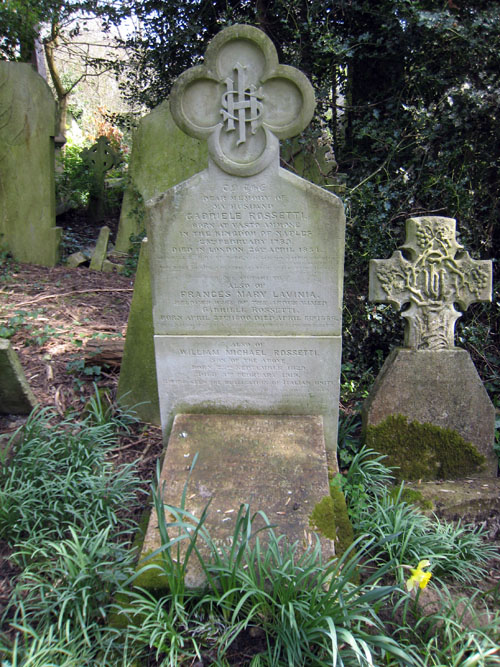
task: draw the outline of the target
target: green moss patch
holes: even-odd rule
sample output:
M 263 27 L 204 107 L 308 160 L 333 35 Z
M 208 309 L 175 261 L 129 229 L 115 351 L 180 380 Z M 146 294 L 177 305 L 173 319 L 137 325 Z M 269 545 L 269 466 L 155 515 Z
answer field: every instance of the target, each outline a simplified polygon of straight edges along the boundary
M 367 446 L 387 456 L 386 465 L 398 468 L 393 472 L 398 479 L 411 480 L 459 479 L 477 472 L 486 460 L 473 444 L 464 440 L 456 431 L 439 427 L 429 423 L 409 422 L 404 415 L 392 415 L 379 424 L 367 426 L 365 440 Z
M 347 508 L 344 496 L 341 490 L 334 486 L 331 489 L 331 495 L 325 496 L 316 504 L 312 512 L 309 520 L 309 524 L 311 528 L 323 536 L 335 542 L 335 552 L 336 556 L 340 557 L 350 545 L 354 538 L 352 526 L 349 519 Z
M 409 488 L 405 486 L 400 495 L 400 491 L 399 487 L 394 487 L 390 492 L 389 496 L 395 500 L 399 496 L 401 500 L 409 504 L 413 504 L 423 510 L 433 510 L 434 506 L 433 502 L 423 496 L 422 492 Z

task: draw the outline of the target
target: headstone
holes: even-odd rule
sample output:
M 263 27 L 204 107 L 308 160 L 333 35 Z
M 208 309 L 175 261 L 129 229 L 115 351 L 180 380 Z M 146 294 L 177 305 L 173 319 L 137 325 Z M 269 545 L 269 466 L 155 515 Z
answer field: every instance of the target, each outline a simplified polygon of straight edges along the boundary
M 216 547 L 230 548 L 240 505 L 249 503 L 252 515 L 258 511 L 263 511 L 271 525 L 279 525 L 279 534 L 286 534 L 290 544 L 297 542 L 304 546 L 314 545 L 316 539 L 310 519 L 317 504 L 329 494 L 329 489 L 321 417 L 205 415 L 180 414 L 176 416 L 168 444 L 160 480 L 164 503 L 179 508 L 185 485 L 187 489 L 185 509 L 199 519 L 210 501 L 205 528 L 209 528 L 210 536 Z M 145 537 L 140 560 L 145 558 L 161 546 L 157 515 L 153 510 Z M 185 578 L 186 586 L 195 587 L 204 583 L 204 575 L 198 559 L 193 554 L 189 562 Z M 162 588 L 161 577 L 157 571 L 149 570 L 134 583 L 149 588 Z M 334 543 L 328 539 L 322 539 L 322 553 L 326 560 L 334 554 Z M 210 551 L 200 538 L 197 544 L 204 560 L 208 560 Z M 262 518 L 257 518 L 254 524 L 255 531 L 264 525 Z M 262 545 L 266 543 L 266 533 L 259 533 Z M 172 538 L 176 535 L 175 527 L 170 530 Z M 184 554 L 187 546 L 185 539 L 182 545 Z M 198 458 L 191 470 L 196 453 Z
M 401 314 L 406 319 L 405 347 L 393 351 L 386 361 L 364 406 L 365 431 L 397 415 L 404 415 L 410 423 L 430 424 L 457 433 L 484 457 L 485 461 L 480 473 L 473 466 L 462 475 L 497 476 L 497 459 L 493 449 L 494 435 L 494 409 L 467 351 L 454 346 L 454 326 L 461 313 L 454 308 L 456 303 L 464 310 L 473 302 L 491 300 L 492 266 L 490 261 L 473 260 L 456 240 L 455 219 L 440 217 L 423 217 L 406 220 L 406 243 L 387 260 L 370 260 L 370 299 L 377 302 L 389 303 L 398 308 L 408 306 Z M 431 478 L 448 468 L 448 462 L 439 459 L 437 450 L 428 454 L 434 458 Z M 421 460 L 425 455 L 424 442 L 407 445 Z M 436 438 L 448 439 L 450 435 L 444 432 Z M 448 448 L 447 457 L 459 456 Z M 406 458 L 411 452 L 401 452 Z
M 12 348 L 8 340 L 0 338 L 0 413 L 5 414 L 29 414 L 36 404 L 36 399 L 29 386 L 22 368 L 16 353 Z
M 125 191 L 115 245 L 115 251 L 126 254 L 131 246 L 130 237 L 144 232 L 145 222 L 145 201 L 164 192 L 169 188 L 186 179 L 205 168 L 207 163 L 207 152 L 206 143 L 188 136 L 177 127 L 172 118 L 167 100 L 141 119 L 138 127 L 134 134 L 128 173 L 129 183 Z
M 17 261 L 53 267 L 59 259 L 61 232 L 55 225 L 54 137 L 56 118 L 55 101 L 48 85 L 30 64 L 0 61 L 0 247 L 8 250 Z
M 146 422 L 160 425 L 160 415 L 153 335 L 152 301 L 149 259 L 147 241 L 145 238 L 141 246 L 139 261 L 135 278 L 134 289 L 128 322 L 124 352 L 122 360 L 116 399 L 123 405 L 133 409 L 140 419 Z
M 205 64 L 185 72 L 175 83 L 171 95 L 171 109 L 175 121 L 187 134 L 208 141 L 209 168 L 147 203 L 156 357 L 162 425 L 167 438 L 176 412 L 248 413 L 322 415 L 327 449 L 332 453 L 336 447 L 340 367 L 344 229 L 343 207 L 337 197 L 279 167 L 279 139 L 295 135 L 309 123 L 314 110 L 314 93 L 305 76 L 294 68 L 278 64 L 275 48 L 262 31 L 249 26 L 234 26 L 221 32 L 207 48 Z
M 167 100 L 141 120 L 135 133 L 129 167 L 130 184 L 125 191 L 114 251 L 126 254 L 131 244 L 130 237 L 144 231 L 145 221 L 145 201 L 184 180 L 206 167 L 207 161 L 206 143 L 189 137 L 174 124 Z M 128 324 L 125 351 L 121 366 L 118 390 L 118 398 L 123 404 L 133 408 L 143 421 L 160 425 L 158 390 L 154 353 L 151 284 L 147 249 L 144 244 L 140 251 Z
M 100 231 L 96 245 L 90 263 L 90 269 L 100 271 L 103 269 L 103 264 L 106 259 L 107 253 L 107 249 L 109 240 L 110 232 L 110 228 L 107 226 L 103 226 Z
M 92 219 L 97 223 L 106 217 L 105 173 L 121 162 L 121 156 L 112 148 L 108 139 L 101 135 L 92 147 L 85 149 L 81 153 L 82 159 L 89 169 L 91 180 L 89 208 Z

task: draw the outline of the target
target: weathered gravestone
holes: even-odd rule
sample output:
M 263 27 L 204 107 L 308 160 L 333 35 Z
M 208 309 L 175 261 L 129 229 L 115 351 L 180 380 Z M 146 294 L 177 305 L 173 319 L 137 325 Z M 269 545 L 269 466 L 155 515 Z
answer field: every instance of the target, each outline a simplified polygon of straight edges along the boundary
M 145 222 L 145 201 L 159 195 L 174 185 L 188 178 L 207 166 L 207 152 L 206 143 L 186 135 L 173 121 L 169 107 L 169 102 L 165 101 L 141 119 L 133 137 L 133 143 L 128 172 L 129 182 L 124 194 L 115 246 L 115 251 L 126 254 L 131 246 L 130 237 L 144 232 Z
M 80 153 L 83 161 L 88 167 L 90 174 L 90 195 L 89 208 L 92 219 L 97 222 L 101 221 L 107 214 L 105 187 L 105 173 L 121 162 L 121 157 L 111 146 L 109 141 L 105 136 L 100 136 L 95 144 L 89 148 L 85 149 Z
M 16 353 L 12 348 L 8 340 L 0 338 L 0 414 L 29 414 L 36 404 L 36 399 L 29 386 L 22 368 Z
M 59 248 L 62 230 L 55 226 L 54 138 L 56 117 L 55 102 L 49 87 L 42 77 L 28 64 L 0 61 L 0 248 L 6 248 L 18 261 L 48 266 L 54 266 L 59 258 Z
M 493 450 L 494 432 L 494 409 L 467 351 L 454 346 L 454 324 L 461 315 L 455 308 L 455 303 L 464 310 L 473 302 L 491 300 L 492 262 L 473 260 L 456 240 L 454 219 L 439 217 L 422 217 L 406 220 L 406 243 L 387 260 L 370 260 L 370 299 L 397 307 L 408 306 L 401 314 L 406 319 L 405 347 L 394 350 L 387 359 L 364 406 L 364 420 L 367 442 L 390 456 L 389 462 L 399 466 L 404 477 L 427 479 L 464 477 L 470 475 L 497 476 L 497 461 Z
M 115 251 L 126 253 L 130 246 L 130 236 L 139 234 L 145 228 L 145 201 L 159 194 L 203 169 L 207 163 L 207 152 L 206 143 L 186 135 L 173 121 L 167 100 L 141 120 L 134 136 L 129 168 L 130 186 L 125 190 L 115 247 Z M 151 285 L 147 241 L 144 240 L 140 252 L 127 330 L 126 343 L 121 367 L 117 396 L 122 404 L 133 408 L 143 421 L 160 424 L 160 416 L 154 352 Z
M 217 455 L 218 475 L 204 479 L 209 493 L 217 496 L 212 504 L 218 507 L 225 460 L 234 450 L 245 456 L 246 479 L 227 480 L 228 486 L 248 491 L 248 481 L 257 477 L 263 498 L 277 485 L 270 471 L 278 468 L 284 486 L 295 486 L 293 470 L 300 475 L 303 461 L 313 456 L 313 443 L 302 437 L 296 445 L 297 432 L 312 418 L 320 432 L 319 452 L 325 446 L 333 455 L 336 447 L 341 343 L 341 318 L 345 214 L 338 198 L 279 167 L 279 139 L 295 135 L 308 125 L 314 110 L 314 93 L 307 79 L 299 70 L 279 64 L 274 46 L 264 33 L 250 26 L 232 26 L 216 36 L 207 49 L 205 64 L 186 71 L 175 83 L 170 97 L 173 118 L 186 133 L 208 142 L 209 159 L 208 168 L 147 203 L 147 227 L 151 274 L 155 350 L 162 428 L 167 439 L 175 414 L 188 413 L 186 428 L 178 434 L 174 428 L 167 447 L 164 471 L 181 466 L 186 475 L 187 460 L 174 439 L 193 432 L 190 420 L 199 415 L 212 447 L 221 447 L 221 452 L 202 451 L 199 465 Z M 273 465 L 256 467 L 251 448 L 266 437 L 258 431 L 261 419 L 279 420 L 286 440 L 274 446 L 269 426 L 269 449 L 263 448 L 261 458 Z M 328 491 L 325 451 L 315 478 L 319 484 L 305 483 L 311 493 L 298 504 L 309 514 Z M 220 413 L 228 415 L 243 432 L 226 441 L 218 425 Z M 275 518 L 280 529 L 295 539 L 298 531 L 289 528 L 294 503 Z M 188 452 L 193 456 L 204 441 L 200 434 Z M 234 495 L 231 509 L 244 500 L 245 493 Z M 232 528 L 228 520 L 225 535 L 229 538 Z M 300 458 L 295 447 L 305 448 Z M 302 533 L 310 526 L 302 521 Z M 218 527 L 214 517 L 210 527 Z M 287 423 L 290 415 L 296 424 Z
M 93 270 L 99 271 L 103 269 L 103 265 L 106 259 L 110 233 L 110 228 L 107 226 L 103 226 L 100 231 L 90 263 L 90 269 Z
M 156 358 L 163 429 L 168 433 L 175 413 L 188 411 L 296 414 L 318 414 L 323 416 L 327 449 L 336 450 L 340 361 L 344 236 L 344 213 L 339 198 L 279 167 L 279 139 L 297 134 L 310 122 L 314 108 L 314 93 L 305 76 L 296 69 L 278 64 L 276 50 L 262 31 L 248 26 L 235 26 L 220 33 L 208 46 L 205 65 L 188 70 L 175 82 L 170 99 L 174 120 L 190 135 L 208 140 L 209 168 L 149 202 L 148 238 L 150 251 Z

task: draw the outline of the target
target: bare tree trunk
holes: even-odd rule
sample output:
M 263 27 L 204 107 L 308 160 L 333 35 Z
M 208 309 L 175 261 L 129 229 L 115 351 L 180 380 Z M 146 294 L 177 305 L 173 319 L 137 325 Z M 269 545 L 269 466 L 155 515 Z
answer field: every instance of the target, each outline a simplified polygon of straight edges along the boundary
M 66 127 L 69 92 L 65 90 L 61 80 L 60 75 L 55 62 L 55 50 L 57 46 L 57 37 L 45 42 L 44 46 L 47 63 L 53 85 L 56 92 L 58 107 L 58 122 L 56 142 L 64 143 L 66 135 Z

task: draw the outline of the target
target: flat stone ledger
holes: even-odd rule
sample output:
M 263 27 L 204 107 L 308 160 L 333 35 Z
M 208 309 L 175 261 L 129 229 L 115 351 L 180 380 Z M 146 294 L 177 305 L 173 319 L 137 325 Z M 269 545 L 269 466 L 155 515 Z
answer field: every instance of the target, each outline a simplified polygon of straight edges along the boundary
M 459 348 L 444 350 L 415 350 L 399 348 L 392 351 L 381 370 L 363 409 L 364 426 L 379 424 L 391 415 L 402 414 L 412 421 L 431 424 L 456 431 L 466 441 L 472 443 L 485 458 L 485 464 L 476 477 L 497 477 L 498 461 L 493 448 L 495 425 L 495 411 L 468 352 Z
M 321 416 L 261 416 L 181 414 L 176 416 L 169 440 L 161 475 L 165 504 L 179 508 L 184 488 L 188 480 L 185 509 L 199 518 L 210 500 L 207 518 L 205 525 L 215 545 L 227 548 L 231 546 L 236 517 L 242 504 L 249 504 L 251 513 L 262 510 L 278 535 L 286 535 L 289 543 L 297 542 L 304 550 L 315 543 L 316 536 L 309 526 L 309 518 L 316 504 L 329 493 L 328 474 Z M 142 559 L 161 546 L 156 512 L 152 511 L 141 554 Z M 204 584 L 202 568 L 193 553 L 186 573 L 185 582 L 190 588 Z M 153 588 L 162 587 L 161 579 L 150 572 L 136 581 L 137 585 Z M 330 540 L 321 537 L 322 554 L 326 560 L 334 556 L 334 543 Z M 210 554 L 203 541 L 199 540 L 202 556 L 208 558 Z M 261 517 L 254 522 L 255 529 L 265 525 Z M 260 534 L 261 541 L 265 542 L 265 532 Z M 196 453 L 195 467 L 190 471 Z M 167 522 L 173 519 L 167 513 Z

